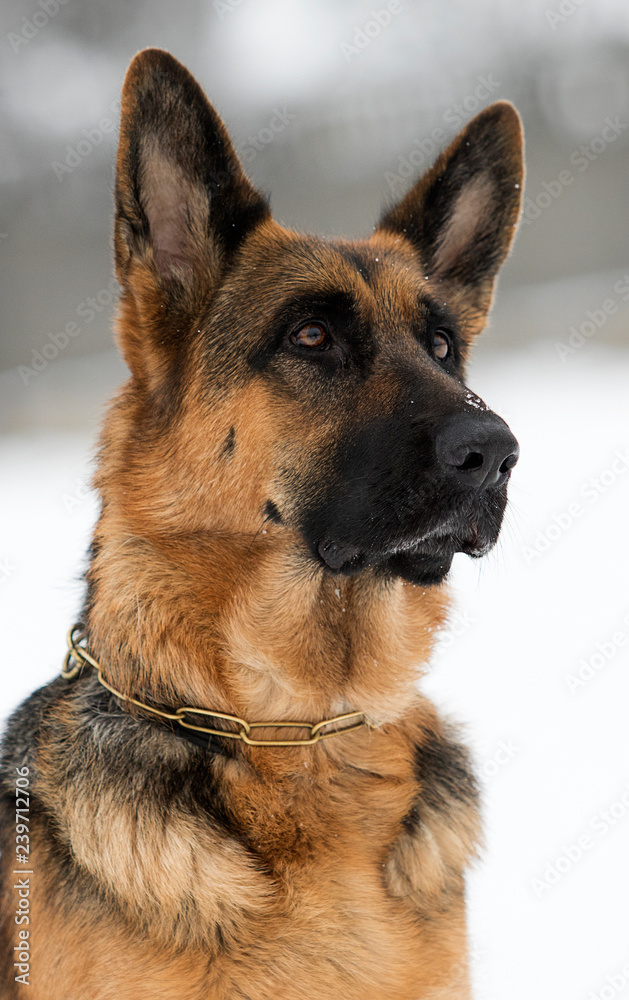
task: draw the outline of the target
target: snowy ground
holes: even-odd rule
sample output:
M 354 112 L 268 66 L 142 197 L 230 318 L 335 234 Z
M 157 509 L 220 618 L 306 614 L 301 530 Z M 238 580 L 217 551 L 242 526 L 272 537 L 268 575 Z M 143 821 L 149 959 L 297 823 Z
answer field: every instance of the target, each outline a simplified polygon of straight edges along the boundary
M 605 351 L 589 341 L 562 362 L 549 342 L 500 356 L 485 354 L 472 369 L 470 385 L 507 419 L 519 439 L 523 453 L 511 487 L 512 502 L 499 548 L 481 564 L 457 556 L 453 578 L 459 611 L 423 686 L 444 708 L 465 721 L 483 779 L 487 838 L 486 855 L 470 880 L 469 904 L 477 1000 L 611 1000 L 629 984 L 629 746 L 627 719 L 629 708 L 629 529 L 629 353 Z M 29 691 L 58 672 L 64 649 L 64 635 L 81 601 L 80 570 L 96 506 L 86 487 L 94 434 L 54 432 L 9 434 L 0 440 L 5 509 L 0 554 L 0 589 L 5 623 L 3 647 L 7 654 L 0 680 L 0 705 L 3 716 Z

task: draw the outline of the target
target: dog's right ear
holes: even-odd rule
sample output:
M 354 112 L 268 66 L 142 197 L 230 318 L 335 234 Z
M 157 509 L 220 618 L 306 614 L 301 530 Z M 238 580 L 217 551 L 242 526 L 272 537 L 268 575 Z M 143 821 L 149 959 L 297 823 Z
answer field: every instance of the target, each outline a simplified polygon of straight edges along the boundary
M 162 340 L 169 315 L 180 317 L 198 309 L 201 296 L 212 291 L 239 244 L 252 229 L 271 214 L 267 202 L 247 180 L 222 121 L 191 74 L 167 52 L 147 48 L 132 60 L 123 85 L 116 183 L 115 258 L 118 280 L 136 305 L 134 323 L 150 327 L 152 314 Z M 138 354 L 125 340 L 134 339 L 127 322 L 121 329 L 122 347 L 132 368 L 130 354 Z
M 469 307 L 474 306 L 482 317 L 489 308 L 495 278 L 510 248 L 520 211 L 524 174 L 522 125 L 517 111 L 508 101 L 498 101 L 482 111 L 471 120 L 430 168 L 415 184 L 401 201 L 391 207 L 380 221 L 379 228 L 403 236 L 415 247 L 426 273 L 442 282 L 465 290 Z

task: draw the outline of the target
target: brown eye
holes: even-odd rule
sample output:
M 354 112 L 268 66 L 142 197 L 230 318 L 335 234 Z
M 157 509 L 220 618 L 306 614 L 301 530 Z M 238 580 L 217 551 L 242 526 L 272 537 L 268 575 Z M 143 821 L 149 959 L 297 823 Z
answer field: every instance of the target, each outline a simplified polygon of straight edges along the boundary
M 433 351 L 434 355 L 437 359 L 442 361 L 447 359 L 450 353 L 450 341 L 449 337 L 445 331 L 439 330 L 433 334 Z
M 309 348 L 322 348 L 326 343 L 328 339 L 328 335 L 326 330 L 321 324 L 315 323 L 307 323 L 289 337 L 291 342 L 297 346 Z

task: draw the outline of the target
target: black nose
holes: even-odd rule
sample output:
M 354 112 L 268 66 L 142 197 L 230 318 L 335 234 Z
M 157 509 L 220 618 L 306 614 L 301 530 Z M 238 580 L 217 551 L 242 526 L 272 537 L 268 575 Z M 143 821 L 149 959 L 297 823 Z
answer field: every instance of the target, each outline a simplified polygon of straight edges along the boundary
M 460 485 L 480 490 L 502 485 L 519 459 L 519 445 L 504 421 L 491 411 L 480 414 L 456 414 L 446 419 L 437 431 L 436 444 L 437 458 L 443 470 L 455 477 Z

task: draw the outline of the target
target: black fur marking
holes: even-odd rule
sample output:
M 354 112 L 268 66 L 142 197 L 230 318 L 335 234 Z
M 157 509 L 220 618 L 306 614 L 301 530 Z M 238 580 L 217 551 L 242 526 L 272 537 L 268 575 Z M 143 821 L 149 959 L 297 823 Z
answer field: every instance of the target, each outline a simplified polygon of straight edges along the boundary
M 222 452 L 222 458 L 228 459 L 232 457 L 235 447 L 235 428 L 232 426 L 229 431 L 224 444 Z
M 366 284 L 370 284 L 371 274 L 370 262 L 363 253 L 351 247 L 343 246 L 336 246 L 335 250 L 345 261 L 353 266 Z
M 472 769 L 469 751 L 464 745 L 458 742 L 456 730 L 452 727 L 446 727 L 442 737 L 430 731 L 424 740 L 416 745 L 415 752 L 414 769 L 420 788 L 418 799 L 413 808 L 404 820 L 405 827 L 411 831 L 421 823 L 422 806 L 441 812 L 449 810 L 453 801 L 461 804 L 477 807 L 479 795 L 478 785 Z
M 271 521 L 278 524 L 283 523 L 283 518 L 275 504 L 271 500 L 267 500 L 264 511 L 266 518 Z
M 269 202 L 261 195 L 256 192 L 258 199 L 251 204 L 240 204 L 236 208 L 225 199 L 215 198 L 214 205 L 213 224 L 220 237 L 228 259 L 231 259 L 245 239 L 255 228 L 271 216 Z M 235 200 L 235 195 L 230 192 L 229 197 Z
M 40 837 L 41 862 L 47 868 L 51 907 L 61 915 L 80 913 L 87 923 L 109 917 L 116 921 L 127 916 L 127 903 L 79 865 L 53 816 L 57 805 L 48 801 L 48 793 L 38 779 L 38 747 L 47 746 L 47 779 L 76 801 L 87 795 L 92 802 L 113 792 L 121 810 L 132 816 L 139 801 L 150 809 L 149 822 L 165 829 L 170 815 L 189 816 L 221 839 L 227 834 L 248 851 L 257 870 L 269 877 L 273 874 L 231 804 L 224 768 L 248 768 L 244 759 L 225 760 L 238 755 L 230 741 L 224 740 L 225 750 L 221 756 L 190 745 L 160 724 L 133 716 L 102 688 L 92 673 L 71 682 L 59 678 L 30 696 L 10 718 L 0 749 L 0 858 L 14 850 L 15 822 L 15 767 L 27 764 L 30 772 L 31 830 Z M 212 955 L 228 949 L 228 939 L 215 924 Z M 140 934 L 151 935 L 152 918 L 150 911 L 143 917 L 134 916 Z M 70 726 L 60 721 L 66 715 L 57 710 L 58 701 L 74 702 Z M 10 927 L 0 908 L 0 945 L 5 943 Z M 10 874 L 4 865 L 0 882 L 0 898 L 8 892 Z
M 458 328 L 460 324 L 449 308 L 444 304 L 429 296 L 422 295 L 419 301 L 420 308 L 417 325 L 414 332 L 418 341 L 424 345 L 430 357 L 434 357 L 432 343 L 434 334 L 438 328 L 443 328 L 449 333 L 452 350 L 445 362 L 439 362 L 439 367 L 456 377 L 462 372 L 463 364 L 463 359 L 461 339 Z
M 286 342 L 291 332 L 309 320 L 323 322 L 329 330 L 335 346 L 333 350 L 316 352 L 304 350 L 303 356 L 311 364 L 315 363 L 327 370 L 339 370 L 339 351 L 345 359 L 351 357 L 364 372 L 368 369 L 374 350 L 372 339 L 359 312 L 359 305 L 354 296 L 347 292 L 340 290 L 327 294 L 306 294 L 298 296 L 286 303 L 278 310 L 269 327 L 267 337 L 252 350 L 248 359 L 252 368 L 259 372 L 264 372 L 283 349 L 288 350 Z M 296 349 L 292 354 L 296 358 L 300 355 Z
M 442 582 L 450 571 L 454 554 L 451 550 L 441 555 L 437 553 L 433 555 L 420 552 L 415 553 L 411 552 L 398 553 L 390 557 L 376 567 L 376 571 L 385 578 L 400 578 L 417 586 L 433 586 Z
M 90 761 L 99 760 L 98 772 L 91 775 L 95 796 L 99 787 L 116 786 L 121 799 L 143 797 L 154 804 L 157 813 L 167 815 L 173 808 L 202 817 L 208 824 L 224 830 L 241 842 L 245 842 L 225 795 L 219 770 L 224 758 L 183 741 L 166 727 L 132 715 L 120 707 L 118 701 L 103 689 L 94 675 L 86 674 L 71 683 L 60 678 L 38 690 L 19 707 L 9 720 L 1 746 L 0 765 L 4 786 L 10 792 L 13 769 L 27 763 L 32 773 L 32 792 L 37 795 L 36 752 L 37 744 L 58 745 L 63 769 L 58 779 L 67 785 L 83 781 Z M 59 699 L 76 701 L 80 723 L 70 743 L 66 733 L 60 732 L 53 705 Z
M 144 410 L 144 425 L 142 432 L 160 434 L 171 429 L 178 414 L 184 397 L 187 360 L 188 339 L 178 323 L 176 327 L 168 330 L 164 326 L 164 336 L 160 343 L 161 348 L 169 352 L 170 362 L 167 374 L 161 381 L 158 388 L 151 394 L 149 404 Z M 185 320 L 181 325 L 185 327 Z

